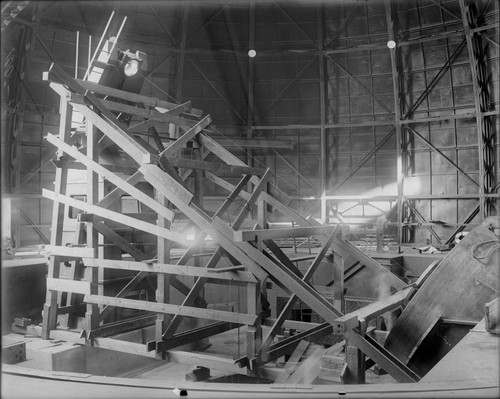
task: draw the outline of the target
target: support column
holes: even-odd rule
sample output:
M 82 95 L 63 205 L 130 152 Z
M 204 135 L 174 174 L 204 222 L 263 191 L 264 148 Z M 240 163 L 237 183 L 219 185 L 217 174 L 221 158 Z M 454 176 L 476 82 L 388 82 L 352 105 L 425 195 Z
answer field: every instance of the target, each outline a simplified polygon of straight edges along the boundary
M 328 166 L 328 138 L 325 125 L 326 125 L 326 86 L 325 81 L 326 77 L 325 70 L 325 65 L 326 59 L 323 52 L 324 44 L 324 26 L 323 7 L 320 3 L 317 8 L 317 38 L 318 54 L 319 76 L 319 85 L 320 91 L 319 95 L 320 103 L 320 168 L 321 190 L 320 188 L 321 202 L 321 223 L 327 223 L 329 219 L 327 204 L 325 197 L 327 195 L 329 175 Z
M 401 84 L 398 61 L 399 53 L 399 49 L 397 43 L 396 29 L 391 0 L 385 0 L 385 7 L 389 41 L 390 39 L 396 43 L 396 47 L 390 49 L 394 102 L 394 122 L 396 137 L 397 161 L 396 159 L 397 181 L 397 198 L 396 202 L 397 210 L 398 236 L 398 240 L 400 244 L 403 242 L 403 212 L 404 178 L 403 159 L 404 155 L 402 146 L 403 140 L 403 136 L 401 119 L 402 111 Z
M 85 316 L 86 343 L 92 345 L 90 338 L 90 331 L 98 328 L 99 324 L 99 307 L 95 304 L 87 304 L 87 308 Z M 87 157 L 94 161 L 98 162 L 98 143 L 97 130 L 91 122 L 87 121 L 86 127 L 87 143 Z M 99 201 L 99 175 L 88 168 L 87 173 L 87 203 L 94 205 Z M 98 258 L 98 232 L 93 227 L 93 222 L 86 222 L 87 235 L 87 247 L 92 249 L 94 254 L 94 258 Z M 90 267 L 85 270 L 87 280 L 90 282 L 90 295 L 97 295 L 99 290 L 99 271 L 100 267 Z
M 57 324 L 58 292 L 54 290 L 47 290 L 46 299 L 43 310 L 42 333 L 42 339 L 49 339 L 51 330 L 55 329 Z M 55 200 L 53 204 L 50 245 L 57 246 L 62 245 L 63 228 L 65 205 Z M 60 119 L 59 136 L 64 142 L 68 139 L 71 133 L 72 109 L 66 99 L 61 96 L 60 105 Z M 63 161 L 56 169 L 54 188 L 54 193 L 66 195 L 68 169 Z M 59 256 L 51 256 L 49 260 L 47 278 L 59 278 L 61 260 Z M 59 150 L 56 156 L 60 157 L 64 154 Z
M 260 316 L 253 326 L 247 325 L 247 359 L 253 359 L 257 357 L 255 364 L 249 364 L 248 367 L 247 374 L 251 376 L 257 376 L 258 372 L 256 368 L 256 364 L 259 364 L 258 352 L 262 342 L 262 329 Z M 247 283 L 247 314 L 253 314 L 260 315 L 261 309 L 261 295 L 260 282 L 256 283 Z
M 479 203 L 481 220 L 493 214 L 493 206 L 490 199 L 485 198 L 485 194 L 493 194 L 493 189 L 495 185 L 494 173 L 495 157 L 495 153 L 493 149 L 494 141 L 490 116 L 484 114 L 490 110 L 490 101 L 487 78 L 488 74 L 484 64 L 484 48 L 481 33 L 473 31 L 477 20 L 476 4 L 469 4 L 464 0 L 459 0 L 462 18 L 463 27 L 464 26 L 474 91 L 474 97 L 478 143 L 479 179 Z

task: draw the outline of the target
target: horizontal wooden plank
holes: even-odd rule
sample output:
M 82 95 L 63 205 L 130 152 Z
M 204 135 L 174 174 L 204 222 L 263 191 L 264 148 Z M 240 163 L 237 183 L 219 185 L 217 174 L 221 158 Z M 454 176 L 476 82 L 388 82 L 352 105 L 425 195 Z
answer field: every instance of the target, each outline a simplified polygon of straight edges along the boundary
M 46 256 L 58 256 L 75 259 L 76 258 L 81 258 L 85 257 L 88 258 L 94 256 L 94 249 L 85 247 L 62 246 L 48 245 L 44 245 L 44 251 Z
M 111 260 L 88 258 L 83 258 L 84 266 L 95 267 L 102 267 L 111 269 L 130 270 L 179 275 L 203 277 L 208 278 L 215 278 L 223 280 L 249 282 L 254 283 L 257 281 L 251 273 L 239 270 L 237 271 L 221 271 L 217 273 L 211 273 L 219 269 L 209 269 L 193 266 L 143 262 L 138 262 L 119 260 Z
M 177 167 L 201 170 L 209 171 L 212 173 L 220 175 L 243 175 L 248 174 L 262 176 L 266 171 L 266 169 L 262 168 L 249 167 L 245 166 L 231 165 L 220 163 L 181 158 L 173 157 L 165 157 L 172 166 Z
M 80 281 L 64 279 L 47 278 L 47 290 L 51 290 L 65 292 L 77 293 L 87 295 L 91 294 L 91 283 L 87 281 Z
M 230 138 L 226 138 L 212 137 L 217 143 L 226 148 L 243 148 L 264 149 L 268 149 L 272 148 L 279 149 L 294 149 L 294 142 L 290 140 L 254 139 Z
M 234 232 L 234 241 L 240 242 L 249 241 L 266 240 L 280 238 L 306 237 L 323 234 L 331 234 L 335 228 L 335 226 L 325 226 L 317 227 L 297 227 L 289 228 L 271 229 L 249 230 L 240 230 Z
M 129 217 L 117 212 L 101 208 L 97 206 L 88 204 L 85 202 L 77 200 L 73 198 L 44 189 L 42 193 L 43 197 L 74 207 L 88 213 L 92 213 L 103 218 L 112 220 L 145 232 L 159 236 L 178 243 L 182 245 L 186 245 L 185 235 L 158 226 L 153 224 Z
M 171 314 L 206 319 L 253 325 L 257 320 L 258 316 L 254 315 L 238 313 L 208 309 L 177 305 L 160 303 L 121 298 L 93 295 L 85 295 L 84 302 L 89 303 L 141 310 L 150 311 L 157 313 Z

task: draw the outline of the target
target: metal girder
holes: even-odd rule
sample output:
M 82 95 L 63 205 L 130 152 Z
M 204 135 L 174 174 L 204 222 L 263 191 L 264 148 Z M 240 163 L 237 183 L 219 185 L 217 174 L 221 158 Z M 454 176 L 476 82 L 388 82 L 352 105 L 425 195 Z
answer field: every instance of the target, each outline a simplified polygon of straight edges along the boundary
M 485 57 L 482 40 L 482 36 L 478 33 L 470 31 L 475 26 L 479 19 L 476 10 L 476 4 L 466 4 L 465 0 L 459 0 L 463 26 L 465 30 L 465 38 L 467 45 L 471 70 L 473 89 L 474 87 L 474 102 L 476 110 L 476 121 L 478 144 L 479 172 L 479 177 L 480 181 L 479 190 L 480 195 L 493 193 L 495 183 L 495 174 L 494 170 L 495 160 L 493 124 L 490 117 L 483 114 L 485 112 L 491 111 L 488 77 L 489 73 L 486 69 L 484 62 Z M 489 215 L 493 214 L 493 207 L 490 201 L 480 198 L 480 214 L 481 220 Z M 485 6 L 483 12 L 487 11 Z
M 383 147 L 396 131 L 394 127 L 385 135 L 375 147 L 371 150 L 359 161 L 351 168 L 349 172 L 340 179 L 340 181 L 335 184 L 336 185 L 329 190 L 334 192 L 348 180 L 355 173 L 361 168 L 364 163 L 382 147 Z
M 413 103 L 408 111 L 404 115 L 401 119 L 406 121 L 418 107 L 425 99 L 439 81 L 444 75 L 444 74 L 451 66 L 453 62 L 458 56 L 465 46 L 466 40 L 464 39 L 456 48 L 436 75 L 421 94 L 417 100 Z
M 289 87 L 305 72 L 312 63 L 314 61 L 315 61 L 318 56 L 314 55 L 301 70 L 297 72 L 297 73 L 280 91 L 273 100 L 265 109 L 263 112 L 264 114 L 274 107 L 274 106 L 284 94 Z
M 214 84 L 205 74 L 196 64 L 192 59 L 189 59 L 189 61 L 198 72 L 209 85 L 231 110 L 234 114 L 236 116 L 242 121 L 240 122 L 246 123 L 245 119 L 243 118 L 235 108 L 220 91 Z
M 340 69 L 345 73 L 358 85 L 370 95 L 372 99 L 384 109 L 391 115 L 394 114 L 392 110 L 388 108 L 386 104 L 381 102 L 374 94 L 372 91 L 361 83 L 358 78 L 351 74 L 347 69 L 334 59 L 331 55 L 327 55 L 327 58 L 331 61 Z
M 315 39 L 310 36 L 298 23 L 284 8 L 283 6 L 273 1 L 273 5 L 280 10 L 295 27 L 306 37 L 314 44 L 316 44 L 316 43 Z
M 394 121 L 396 137 L 396 148 L 397 154 L 396 165 L 397 193 L 398 195 L 396 203 L 398 230 L 398 239 L 399 243 L 404 242 L 402 221 L 403 219 L 403 205 L 404 183 L 404 172 L 405 154 L 403 151 L 403 138 L 401 121 L 404 104 L 402 93 L 402 86 L 400 68 L 400 59 L 401 53 L 397 46 L 389 50 L 390 52 L 393 86 L 394 108 Z M 385 0 L 384 2 L 388 34 L 390 40 L 397 42 L 397 20 L 393 14 L 392 4 L 391 0 Z
M 429 141 L 427 140 L 419 133 L 411 127 L 407 125 L 406 124 L 405 129 L 409 131 L 422 140 L 430 149 L 438 154 L 447 162 L 453 167 L 460 173 L 470 180 L 473 183 L 477 186 L 479 186 L 479 184 L 473 179 L 454 162 L 450 159 L 441 151 L 436 147 Z
M 439 243 L 443 242 L 439 236 L 434 230 L 432 227 L 414 206 L 408 200 L 404 202 L 406 203 L 406 204 L 409 208 L 420 221 L 431 233 L 438 241 Z

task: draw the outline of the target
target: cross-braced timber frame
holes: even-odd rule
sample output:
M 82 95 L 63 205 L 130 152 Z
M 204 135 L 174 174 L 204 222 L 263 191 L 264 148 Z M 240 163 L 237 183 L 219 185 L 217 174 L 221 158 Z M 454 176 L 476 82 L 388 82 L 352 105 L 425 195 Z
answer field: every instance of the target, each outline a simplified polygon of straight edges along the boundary
M 333 251 L 346 260 L 359 262 L 386 276 L 391 286 L 398 290 L 405 286 L 404 282 L 343 239 L 338 226 L 323 226 L 311 218 L 304 218 L 288 206 L 292 200 L 269 181 L 271 170 L 248 166 L 211 138 L 207 131 L 212 119 L 187 103 L 180 105 L 117 90 L 72 78 L 54 63 L 44 77 L 61 97 L 60 106 L 61 121 L 58 135 L 48 134 L 46 139 L 58 149 L 57 170 L 54 191 L 44 190 L 43 195 L 53 201 L 52 236 L 46 250 L 50 258 L 47 285 L 47 296 L 44 308 L 42 337 L 48 339 L 60 316 L 68 317 L 85 307 L 84 334 L 89 346 L 97 338 L 155 323 L 155 339 L 147 343 L 144 350 L 154 351 L 161 357 L 169 349 L 245 325 L 247 333 L 247 354 L 236 362 L 247 367 L 250 374 L 257 374 L 258 367 L 294 350 L 302 338 L 320 337 L 331 332 L 342 312 L 326 299 L 309 282 L 328 252 Z M 205 284 L 211 280 L 226 281 L 247 286 L 247 307 L 234 312 L 209 309 L 201 293 Z M 295 302 L 300 299 L 324 320 L 324 324 L 314 325 L 297 336 L 276 344 L 272 341 L 284 324 Z M 321 243 L 321 249 L 312 259 L 306 272 L 302 273 L 275 241 L 279 238 L 313 236 Z M 215 213 L 206 211 L 196 190 L 190 189 L 186 179 L 194 172 L 196 178 L 203 176 L 228 191 L 228 196 Z M 134 134 L 134 128 L 123 124 L 116 117 L 122 111 L 144 119 L 144 126 L 176 127 L 180 134 L 166 146 L 155 129 L 151 129 L 153 144 Z M 156 252 L 154 257 L 119 234 L 118 225 L 149 233 L 156 237 Z M 85 169 L 87 173 L 87 201 L 72 198 L 67 192 L 68 172 L 73 168 Z M 269 282 L 288 293 L 291 297 L 277 318 L 271 319 L 265 305 Z M 136 273 L 116 294 L 107 296 L 102 283 L 103 270 L 122 270 Z M 80 210 L 74 245 L 65 247 L 62 240 L 65 206 Z M 154 216 L 121 213 L 111 206 L 125 193 L 147 207 Z M 76 111 L 86 119 L 86 145 L 80 148 L 75 147 L 71 129 L 72 114 Z M 264 216 L 268 207 L 274 208 L 290 219 L 296 227 L 284 229 L 269 229 Z M 127 166 L 99 163 L 101 151 L 117 145 L 127 161 Z M 145 281 L 155 285 L 155 299 L 130 299 L 129 294 Z M 113 308 L 126 308 L 146 312 L 135 318 L 108 321 Z M 179 218 L 198 228 L 193 242 L 186 244 L 185 235 L 174 227 Z M 246 202 L 231 224 L 222 219 L 224 214 L 238 196 Z M 184 317 L 215 321 L 187 331 L 177 332 Z M 189 265 L 208 235 L 213 243 L 206 262 L 198 255 L 195 266 Z M 250 230 L 244 226 L 254 207 L 259 207 L 259 224 Z M 198 149 L 198 159 L 182 158 L 182 150 L 186 145 Z M 173 287 L 185 297 L 180 305 L 170 303 L 169 291 Z M 103 179 L 114 187 L 104 194 L 99 192 L 99 179 Z M 239 183 L 235 186 L 217 174 L 239 176 Z M 183 254 L 173 262 L 172 246 L 184 247 Z M 146 182 L 155 190 L 150 196 L 137 186 Z M 71 265 L 69 278 L 61 273 L 62 264 Z M 190 287 L 178 276 L 192 276 L 195 280 Z M 218 162 L 205 162 L 207 154 L 214 154 Z M 264 337 L 262 327 L 264 323 L 272 327 Z M 220 267 L 223 257 L 233 266 Z

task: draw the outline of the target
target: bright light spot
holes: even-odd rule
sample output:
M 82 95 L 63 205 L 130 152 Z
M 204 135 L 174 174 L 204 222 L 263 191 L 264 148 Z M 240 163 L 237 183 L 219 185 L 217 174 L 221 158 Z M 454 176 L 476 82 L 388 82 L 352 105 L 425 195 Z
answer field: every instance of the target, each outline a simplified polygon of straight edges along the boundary
M 392 40 L 389 40 L 387 43 L 387 47 L 390 49 L 394 49 L 396 46 L 396 42 Z
M 134 60 L 129 60 L 124 67 L 124 72 L 126 76 L 131 77 L 129 76 L 134 76 L 139 70 L 139 64 L 138 60 L 136 60 L 132 59 Z
M 256 55 L 257 54 L 255 50 L 253 49 L 252 49 L 248 51 L 248 55 L 250 58 L 254 58 Z
M 192 234 L 187 234 L 186 236 L 186 240 L 189 241 L 194 241 L 195 239 L 195 235 L 194 233 Z

